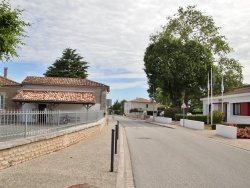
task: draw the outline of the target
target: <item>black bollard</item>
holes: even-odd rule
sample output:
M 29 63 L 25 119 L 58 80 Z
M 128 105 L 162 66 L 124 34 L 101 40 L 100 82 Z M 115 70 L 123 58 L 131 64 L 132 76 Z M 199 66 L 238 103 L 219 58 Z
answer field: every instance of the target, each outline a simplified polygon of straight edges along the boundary
M 115 125 L 115 154 L 117 154 L 117 146 L 118 132 L 118 125 Z
M 111 167 L 110 172 L 113 172 L 114 170 L 114 131 L 116 130 L 112 129 L 111 132 L 112 130 L 111 139 Z
M 118 120 L 117 129 L 117 139 L 119 139 L 119 122 Z

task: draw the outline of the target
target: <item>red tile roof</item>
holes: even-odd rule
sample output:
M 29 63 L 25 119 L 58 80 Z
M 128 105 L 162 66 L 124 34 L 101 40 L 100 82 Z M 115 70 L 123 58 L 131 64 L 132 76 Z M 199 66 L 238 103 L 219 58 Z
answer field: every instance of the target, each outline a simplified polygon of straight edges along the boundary
M 0 85 L 3 86 L 9 86 L 20 85 L 20 83 L 18 83 L 9 79 L 6 78 L 2 76 L 0 76 Z
M 23 80 L 22 84 L 40 85 L 45 85 L 70 86 L 84 86 L 101 87 L 107 87 L 108 93 L 109 91 L 109 86 L 105 85 L 101 83 L 96 82 L 86 79 L 75 78 L 57 77 L 44 77 L 28 76 Z
M 28 90 L 21 90 L 16 96 L 12 98 L 12 100 L 18 102 L 16 101 L 26 102 L 24 101 L 35 102 L 41 102 L 68 103 L 75 103 L 79 104 L 88 103 L 94 104 L 96 102 L 95 99 L 93 92 L 78 92 L 58 91 L 48 91 Z
M 222 94 L 225 96 L 226 95 L 232 95 L 246 93 L 250 93 L 250 85 L 245 85 L 243 86 L 237 87 L 232 90 L 234 91 L 230 91 Z M 213 95 L 216 96 L 221 96 L 221 94 L 215 94 L 217 95 Z
M 149 103 L 153 101 L 147 99 L 141 98 L 137 98 L 135 99 L 134 99 L 128 102 L 132 102 L 145 103 Z

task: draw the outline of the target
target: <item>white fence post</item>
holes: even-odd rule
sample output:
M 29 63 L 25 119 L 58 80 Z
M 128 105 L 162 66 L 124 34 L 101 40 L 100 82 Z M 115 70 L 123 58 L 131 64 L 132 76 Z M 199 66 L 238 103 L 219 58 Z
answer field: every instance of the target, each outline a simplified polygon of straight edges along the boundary
M 27 111 L 26 109 L 25 118 L 25 139 L 27 136 Z

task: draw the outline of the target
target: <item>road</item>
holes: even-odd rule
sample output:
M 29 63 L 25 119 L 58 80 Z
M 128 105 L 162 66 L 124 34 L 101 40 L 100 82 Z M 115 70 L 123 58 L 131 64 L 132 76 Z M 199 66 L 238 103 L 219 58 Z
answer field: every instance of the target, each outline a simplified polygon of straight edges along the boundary
M 199 136 L 177 129 L 163 127 L 140 121 L 130 120 L 126 118 L 116 116 L 116 119 L 120 121 L 121 125 L 125 127 L 130 153 L 135 185 L 136 188 L 221 188 L 250 187 L 249 175 L 250 171 L 250 152 L 233 147 Z

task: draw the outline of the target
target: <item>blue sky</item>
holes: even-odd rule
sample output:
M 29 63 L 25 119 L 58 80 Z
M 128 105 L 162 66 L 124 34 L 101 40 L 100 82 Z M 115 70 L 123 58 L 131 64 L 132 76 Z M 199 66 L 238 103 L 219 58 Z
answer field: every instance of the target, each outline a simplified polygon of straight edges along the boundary
M 20 8 L 25 10 L 23 14 L 24 19 L 33 25 L 26 29 L 29 38 L 23 39 L 27 46 L 22 46 L 18 51 L 20 58 L 15 58 L 10 62 L 1 63 L 0 72 L 3 76 L 4 67 L 8 67 L 8 78 L 21 83 L 26 76 L 43 76 L 49 66 L 53 64 L 55 60 L 61 56 L 64 49 L 69 47 L 77 50 L 77 53 L 84 57 L 85 61 L 89 62 L 88 79 L 106 84 L 110 86 L 111 91 L 107 97 L 113 100 L 131 100 L 137 97 L 148 98 L 147 88 L 148 88 L 146 76 L 143 70 L 143 58 L 145 50 L 149 43 L 149 36 L 157 31 L 161 31 L 161 26 L 166 25 L 166 17 L 175 14 L 179 6 L 197 5 L 197 8 L 206 14 L 212 16 L 215 22 L 216 26 L 221 27 L 220 34 L 225 35 L 230 45 L 236 51 L 229 55 L 238 60 L 243 66 L 244 83 L 250 83 L 250 66 L 248 62 L 250 55 L 250 37 L 249 33 L 250 27 L 250 1 L 246 0 L 237 1 L 233 0 L 189 0 L 185 1 L 167 0 L 109 0 L 109 1 L 97 0 L 87 1 L 79 0 L 9 0 L 13 7 L 20 5 Z

